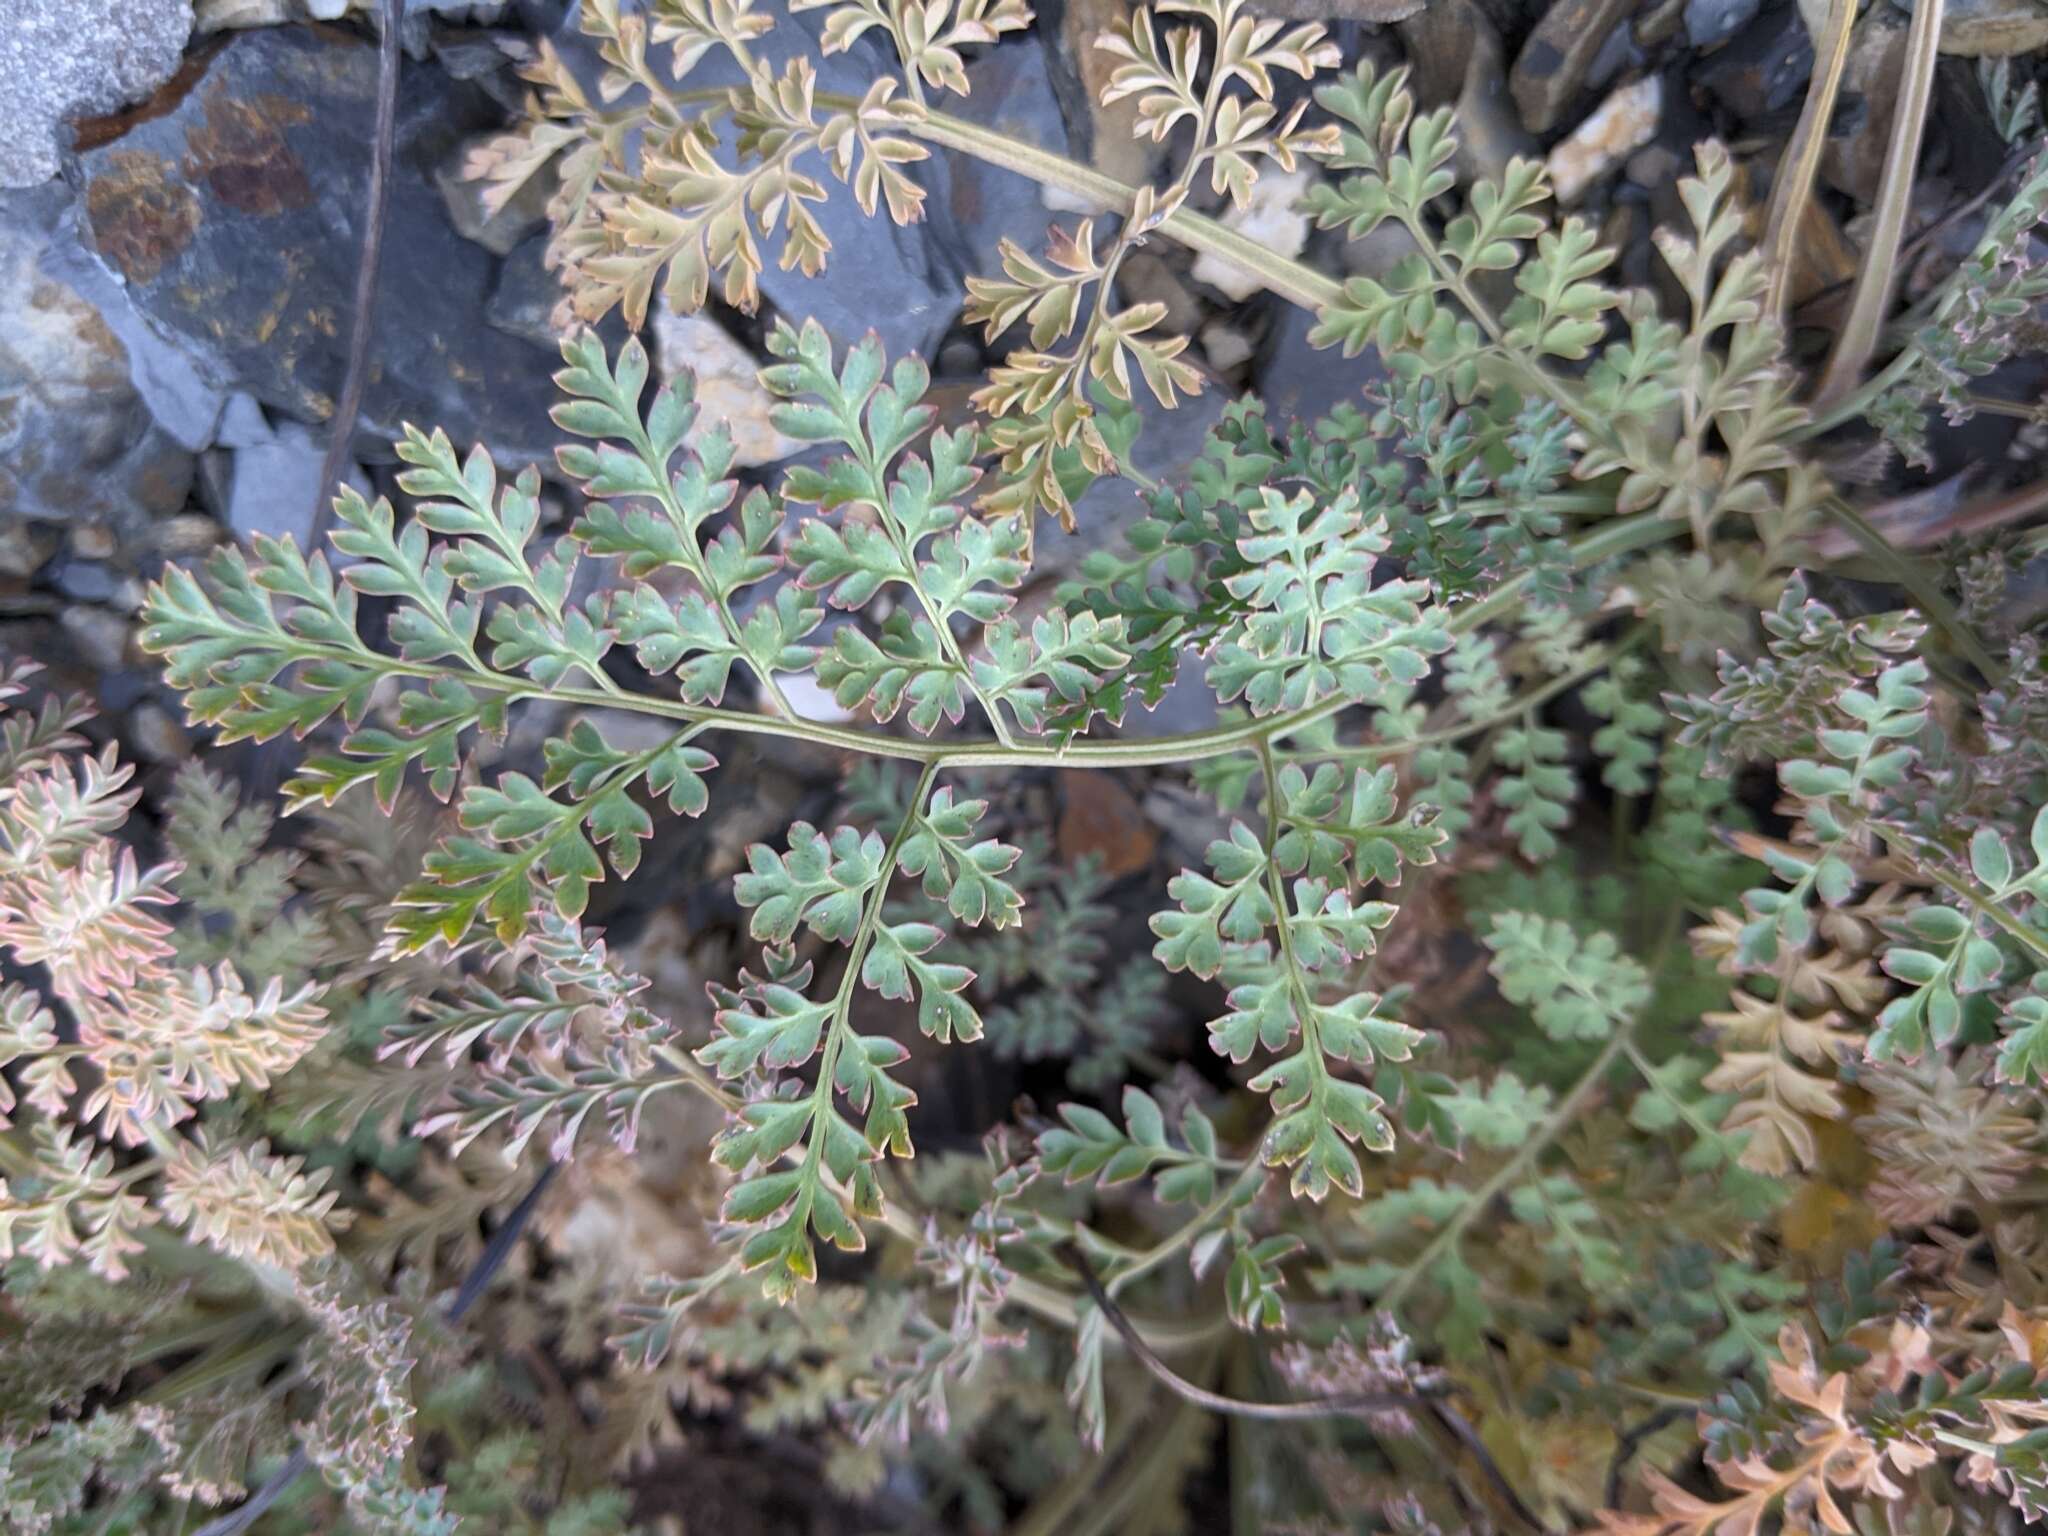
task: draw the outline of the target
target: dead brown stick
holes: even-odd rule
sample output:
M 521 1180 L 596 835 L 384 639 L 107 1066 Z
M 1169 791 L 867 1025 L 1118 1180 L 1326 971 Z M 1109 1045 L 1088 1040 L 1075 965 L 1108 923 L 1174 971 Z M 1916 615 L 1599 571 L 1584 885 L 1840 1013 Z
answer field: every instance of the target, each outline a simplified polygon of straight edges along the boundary
M 343 387 L 331 421 L 329 440 L 322 465 L 307 542 L 312 549 L 319 547 L 331 516 L 331 502 L 353 441 L 367 379 L 382 247 L 388 211 L 400 59 L 399 36 L 402 0 L 382 0 L 377 93 L 370 176 Z

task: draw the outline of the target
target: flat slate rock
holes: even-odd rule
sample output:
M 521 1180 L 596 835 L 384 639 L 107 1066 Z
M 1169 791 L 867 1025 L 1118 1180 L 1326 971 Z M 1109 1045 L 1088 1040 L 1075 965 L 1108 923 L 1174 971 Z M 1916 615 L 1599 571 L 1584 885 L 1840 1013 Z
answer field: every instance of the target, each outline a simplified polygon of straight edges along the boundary
M 191 0 L 10 0 L 0 11 L 0 187 L 31 187 L 58 175 L 61 151 L 68 147 L 71 121 L 107 112 L 147 95 L 177 69 L 193 24 Z
M 233 34 L 207 51 L 118 135 L 84 149 L 78 169 L 88 235 L 99 256 L 125 278 L 135 305 L 157 328 L 199 353 L 221 386 L 248 391 L 276 413 L 310 423 L 328 422 L 342 386 L 362 224 L 366 212 L 377 65 L 375 51 L 363 38 L 330 27 L 296 27 Z M 453 81 L 434 65 L 407 62 L 402 66 L 395 158 L 368 385 L 355 448 L 359 456 L 385 461 L 402 422 L 445 427 L 458 442 L 484 441 L 511 462 L 545 457 L 559 435 L 546 416 L 553 399 L 548 353 L 485 322 L 499 263 L 456 231 L 430 172 L 463 137 L 493 126 L 498 113 L 478 87 Z
M 194 456 L 156 420 L 133 380 L 131 355 L 117 331 L 126 318 L 102 309 L 102 299 L 118 306 L 120 294 L 99 294 L 66 267 L 76 253 L 66 226 L 73 194 L 59 181 L 0 195 L 0 524 L 23 519 L 47 523 L 100 524 L 119 541 L 139 535 L 155 519 L 180 511 L 193 481 Z

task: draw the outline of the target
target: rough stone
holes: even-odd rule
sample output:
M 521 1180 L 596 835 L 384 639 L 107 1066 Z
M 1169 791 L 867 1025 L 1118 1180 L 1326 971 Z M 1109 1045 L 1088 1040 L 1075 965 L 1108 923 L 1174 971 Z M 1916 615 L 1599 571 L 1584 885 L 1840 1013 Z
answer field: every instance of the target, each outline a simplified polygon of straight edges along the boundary
M 1519 107 L 1524 126 L 1532 133 L 1545 133 L 1554 128 L 1582 87 L 1610 32 L 1633 12 L 1637 0 L 1558 0 L 1548 10 L 1523 47 L 1510 72 L 1510 89 Z
M 192 747 L 192 737 L 161 705 L 149 700 L 129 713 L 127 720 L 128 743 L 143 760 L 159 764 L 179 762 L 189 757 Z
M 108 112 L 146 95 L 177 69 L 193 24 L 191 0 L 12 0 L 0 32 L 0 187 L 28 187 L 57 175 L 62 151 L 70 146 L 68 124 L 79 118 Z
M 1199 657 L 1184 653 L 1176 676 L 1153 709 L 1145 710 L 1140 703 L 1127 710 L 1122 727 L 1123 734 L 1140 737 L 1152 737 L 1191 733 L 1208 729 L 1219 723 L 1220 712 L 1216 695 L 1206 676 L 1206 663 Z
M 1199 327 L 1205 313 L 1204 307 L 1166 259 L 1154 250 L 1133 250 L 1124 262 L 1117 278 L 1119 296 L 1128 303 L 1155 302 L 1164 305 L 1165 313 L 1157 328 L 1164 333 L 1185 335 Z
M 935 147 L 931 159 L 916 167 L 921 182 L 932 190 L 926 204 L 930 238 L 944 258 L 949 284 L 943 307 L 956 313 L 967 276 L 999 273 L 999 243 L 1006 238 L 1035 253 L 1042 252 L 1050 219 L 1040 183 L 976 158 Z M 969 63 L 970 95 L 948 100 L 947 111 L 1059 155 L 1071 154 L 1072 147 L 1051 77 L 1050 42 L 1035 32 L 1005 38 Z
M 187 560 L 208 553 L 220 540 L 221 525 L 214 518 L 195 512 L 182 514 L 163 521 L 155 530 L 154 548 L 157 553 L 171 560 Z
M 1201 329 L 1200 342 L 1211 366 L 1220 372 L 1228 372 L 1250 361 L 1255 353 L 1254 347 L 1241 331 L 1226 322 L 1220 320 L 1211 322 Z
M 1534 156 L 1540 152 L 1534 139 L 1524 130 L 1507 85 L 1507 71 L 1500 36 L 1484 15 L 1472 7 L 1471 28 L 1463 42 L 1464 75 L 1455 106 L 1458 129 L 1457 169 L 1463 183 L 1498 179 L 1515 156 Z
M 113 599 L 120 586 L 119 575 L 103 562 L 67 557 L 56 566 L 51 579 L 56 589 L 66 597 L 83 604 L 105 603 Z
M 326 422 L 343 378 L 370 148 L 377 56 L 367 42 L 336 30 L 294 28 L 234 33 L 176 99 L 159 101 L 121 136 L 85 151 L 81 166 L 85 218 L 95 250 L 124 276 L 136 307 L 161 330 L 187 344 L 217 377 L 258 397 L 269 409 L 305 421 Z M 370 373 L 358 429 L 357 453 L 385 457 L 402 421 L 444 426 L 457 441 L 489 441 L 502 460 L 516 463 L 549 455 L 557 435 L 546 415 L 554 397 L 547 367 L 530 346 L 482 323 L 495 265 L 490 254 L 459 236 L 423 167 L 438 164 L 459 140 L 490 125 L 496 110 L 476 89 L 450 81 L 434 67 L 407 64 L 402 71 L 395 165 Z
M 1938 50 L 1945 54 L 1969 57 L 2001 57 L 2033 52 L 2048 45 L 2048 7 L 2031 0 L 1956 0 L 1944 10 Z
M 1396 28 L 1411 74 L 1412 84 L 1419 106 L 1426 110 L 1455 101 L 1467 80 L 1475 35 L 1498 35 L 1476 0 L 1434 0 L 1415 15 L 1400 22 Z
M 1363 407 L 1363 391 L 1389 377 L 1375 349 L 1369 348 L 1354 358 L 1345 359 L 1340 348 L 1319 349 L 1309 346 L 1308 335 L 1315 322 L 1311 313 L 1290 305 L 1281 315 L 1256 376 L 1258 394 L 1266 401 L 1268 416 L 1278 430 L 1293 421 L 1311 422 L 1329 414 L 1341 402 Z
M 201 33 L 262 27 L 299 22 L 329 22 L 341 20 L 351 12 L 363 13 L 377 10 L 377 0 L 196 0 L 195 30 Z M 493 25 L 502 19 L 506 9 L 503 0 L 402 0 L 401 38 L 409 54 L 417 59 L 427 53 L 429 20 L 436 15 L 448 22 Z
M 1220 220 L 1227 227 L 1259 244 L 1271 253 L 1292 259 L 1305 247 L 1310 225 L 1309 216 L 1297 207 L 1309 184 L 1311 174 L 1305 166 L 1290 172 L 1269 168 L 1258 177 L 1243 207 L 1229 206 Z M 1234 300 L 1243 301 L 1264 286 L 1255 273 L 1212 253 L 1202 252 L 1193 265 L 1192 276 L 1215 287 Z
M 1340 261 L 1348 273 L 1384 280 L 1399 262 L 1418 252 L 1419 248 L 1407 227 L 1389 220 L 1360 238 L 1346 241 L 1339 250 Z
M 156 423 L 131 378 L 130 355 L 101 309 L 68 281 L 58 261 L 69 192 L 61 183 L 0 195 L 0 521 L 100 522 L 125 537 L 183 508 L 193 477 L 193 456 Z
M 811 673 L 779 675 L 778 680 L 783 695 L 798 718 L 825 724 L 845 724 L 857 718 L 856 712 L 839 703 L 831 691 L 820 685 Z
M 261 405 L 253 396 L 243 392 L 238 392 L 228 398 L 222 413 L 215 441 L 221 448 L 232 449 L 246 448 L 271 441 L 274 434 Z
M 1632 28 L 1623 26 L 1611 30 L 1586 72 L 1583 84 L 1587 90 L 1595 91 L 1604 89 L 1624 73 L 1640 68 L 1646 56 L 1634 37 Z
M 551 317 L 562 296 L 562 286 L 544 264 L 547 235 L 535 234 L 515 248 L 500 264 L 496 281 L 485 308 L 485 322 L 493 328 L 551 351 L 560 341 Z
M 0 577 L 27 579 L 51 558 L 61 542 L 51 526 L 0 517 Z
M 1559 203 L 1575 203 L 1591 185 L 1655 136 L 1662 109 L 1662 78 L 1653 75 L 1616 90 L 1586 119 L 1550 152 L 1546 166 Z
M 1754 19 L 1761 8 L 1761 0 L 1685 0 L 1683 16 L 1687 40 L 1696 49 L 1712 48 L 1726 42 Z
M 80 604 L 66 607 L 59 617 L 59 624 L 78 656 L 100 673 L 115 671 L 126 663 L 128 652 L 129 626 L 119 615 L 102 608 Z
M 226 395 L 190 351 L 160 336 L 138 313 L 122 280 L 92 252 L 82 228 L 82 210 L 66 192 L 66 205 L 55 224 L 42 261 L 47 272 L 92 305 L 127 353 L 130 382 L 156 424 L 183 447 L 196 451 L 211 443 Z
M 800 451 L 806 445 L 781 433 L 769 418 L 777 399 L 758 382 L 759 363 L 709 315 L 679 315 L 662 298 L 652 316 L 654 361 L 664 383 L 686 370 L 693 374 L 699 415 L 692 437 L 723 422 L 734 443 L 736 466 L 748 467 L 774 463 Z
M 1796 4 L 1782 3 L 1768 9 L 1693 75 L 1694 82 L 1739 118 L 1750 119 L 1787 107 L 1801 97 L 1812 71 L 1814 56 L 1812 39 Z
M 1060 778 L 1061 806 L 1055 834 L 1055 849 L 1062 863 L 1071 863 L 1091 854 L 1100 860 L 1103 874 L 1112 881 L 1150 868 L 1159 843 L 1159 833 L 1145 818 L 1138 801 L 1116 776 L 1100 770 L 1064 773 Z
M 234 449 L 225 520 L 236 536 L 245 542 L 259 534 L 276 538 L 291 537 L 302 549 L 309 545 L 327 444 L 326 435 L 298 422 L 288 420 L 277 423 L 267 436 Z M 348 481 L 368 497 L 370 486 L 357 468 L 348 465 Z

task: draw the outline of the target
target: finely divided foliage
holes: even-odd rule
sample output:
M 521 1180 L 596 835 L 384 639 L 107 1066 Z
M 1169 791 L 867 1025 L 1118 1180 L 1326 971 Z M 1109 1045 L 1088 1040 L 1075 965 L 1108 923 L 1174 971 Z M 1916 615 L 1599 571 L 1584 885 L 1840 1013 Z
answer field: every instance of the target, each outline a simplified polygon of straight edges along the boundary
M 1298 1332 L 1287 1373 L 1397 1441 L 1441 1434 L 1459 1497 L 1387 1521 L 1476 1520 L 1468 1475 L 1539 1529 L 1614 1502 L 1637 1455 L 1654 1514 L 1604 1514 L 1618 1534 L 1751 1529 L 1773 1510 L 1851 1531 L 1840 1497 L 1895 1502 L 1938 1459 L 2032 1514 L 2044 1490 L 2042 1325 L 1988 1298 L 2037 1294 L 2039 1236 L 2014 1224 L 2010 1174 L 2048 1087 L 2048 763 L 2005 749 L 2048 717 L 2038 644 L 2006 615 L 2000 664 L 1941 590 L 1913 578 L 1917 613 L 1863 613 L 1814 565 L 1821 521 L 1855 522 L 1802 445 L 1860 414 L 1897 440 L 2012 348 L 2048 173 L 2036 166 L 1894 361 L 1825 419 L 1805 407 L 1728 150 L 1706 142 L 1655 245 L 1682 313 L 1607 280 L 1615 258 L 1526 158 L 1461 188 L 1453 112 L 1418 112 L 1404 72 L 1344 61 L 1319 24 L 1258 20 L 1236 0 L 1160 0 L 1105 33 L 1102 96 L 1170 157 L 1160 184 L 1127 188 L 947 113 L 985 47 L 1032 19 L 1018 0 L 821 0 L 825 52 L 886 40 L 899 63 L 856 99 L 822 92 L 811 59 L 764 62 L 777 20 L 747 0 L 583 4 L 605 71 L 596 99 L 543 47 L 530 119 L 476 159 L 495 201 L 547 169 L 566 323 L 723 301 L 752 313 L 766 259 L 815 274 L 835 255 L 815 209 L 840 181 L 868 216 L 920 219 L 931 146 L 983 156 L 1106 203 L 968 280 L 965 311 L 1000 359 L 973 392 L 936 390 L 925 362 L 784 317 L 765 326 L 773 425 L 805 448 L 772 477 L 745 477 L 686 373 L 653 388 L 646 349 L 568 327 L 552 475 L 408 427 L 398 504 L 342 493 L 328 551 L 259 536 L 151 588 L 142 640 L 219 741 L 309 740 L 282 798 L 295 811 L 423 788 L 451 806 L 445 833 L 389 907 L 383 956 L 464 957 L 444 990 L 380 1033 L 387 1058 L 438 1067 L 421 1132 L 564 1161 L 601 1136 L 631 1152 L 655 1097 L 685 1087 L 719 1106 L 720 1256 L 631 1303 L 625 1353 L 652 1372 L 723 1357 L 763 1293 L 817 1329 L 774 1359 L 871 1428 L 941 1427 L 1026 1312 L 1073 1331 L 1067 1393 L 1092 1444 L 1142 1401 L 1103 1361 L 1126 1327 L 1212 1382 L 1239 1356 L 1121 1308 L 1142 1282 L 1187 1299 L 1220 1269 L 1219 1328 Z M 109 841 L 133 797 L 110 757 L 59 767 L 74 720 L 9 716 L 0 815 L 0 942 L 52 985 L 0 996 L 0 1111 L 25 1114 L 0 1193 L 0 1252 L 116 1274 L 163 1222 L 286 1285 L 322 1342 L 305 1367 L 328 1406 L 299 1440 L 367 1520 L 437 1530 L 441 1506 L 407 1489 L 403 1330 L 322 1269 L 341 1215 L 319 1172 L 183 1122 L 290 1070 L 322 1034 L 318 993 L 170 968 L 165 881 Z M 596 884 L 633 877 L 662 820 L 720 804 L 719 752 L 750 734 L 905 767 L 746 849 L 730 888 L 751 945 L 736 973 L 711 982 L 709 1028 L 659 1017 L 583 920 Z M 1316 344 L 1385 359 L 1385 385 L 1311 424 L 1233 400 L 1197 458 L 1159 486 L 1130 467 L 1140 390 L 1163 408 L 1208 385 L 1155 302 L 1127 302 L 1118 277 L 1140 243 L 1170 239 L 1225 256 L 1316 313 Z M 1204 999 L 1209 1060 L 1177 1073 L 1145 1033 L 1167 996 L 1069 933 L 1102 886 L 1043 872 L 1007 772 L 1180 766 L 1218 809 L 1149 916 L 1153 958 L 1183 999 Z M 926 1055 L 979 1049 L 1043 1063 L 1113 1014 L 1108 1066 L 964 1175 L 912 1165 Z M 1320 162 L 1305 210 L 1352 240 L 1394 223 L 1413 249 L 1389 270 L 1336 283 L 1195 213 L 1201 187 L 1242 208 L 1263 166 Z M 1846 1268 L 1845 1139 L 1868 1134 L 1874 1207 L 1951 1216 L 1906 1295 L 1882 1255 Z M 1060 584 L 1032 582 L 1037 544 L 1104 475 L 1144 498 L 1123 539 Z M 917 1294 L 840 1331 L 849 1262 L 879 1232 L 910 1242 Z M 1675 1438 L 1617 1427 L 1639 1401 L 1700 1411 L 1725 1503 L 1682 1491 Z M 1213 694 L 1218 724 L 1178 735 L 1132 730 L 1174 688 Z M 1756 764 L 1776 776 L 1778 836 L 1757 830 L 1735 788 Z M 676 86 L 717 53 L 745 83 L 714 92 Z M 498 753 L 527 713 L 555 723 L 536 753 Z M 1999 1231 L 1991 1280 L 1963 1231 Z

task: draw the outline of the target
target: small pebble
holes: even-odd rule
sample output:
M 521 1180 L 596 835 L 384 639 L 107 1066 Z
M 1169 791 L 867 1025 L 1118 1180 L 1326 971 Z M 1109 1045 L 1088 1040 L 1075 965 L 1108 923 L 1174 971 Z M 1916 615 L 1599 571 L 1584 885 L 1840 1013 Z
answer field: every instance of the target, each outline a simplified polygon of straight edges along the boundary
M 1550 154 L 1546 165 L 1559 203 L 1575 203 L 1592 184 L 1654 136 L 1662 111 L 1662 79 L 1653 75 L 1617 89 Z

